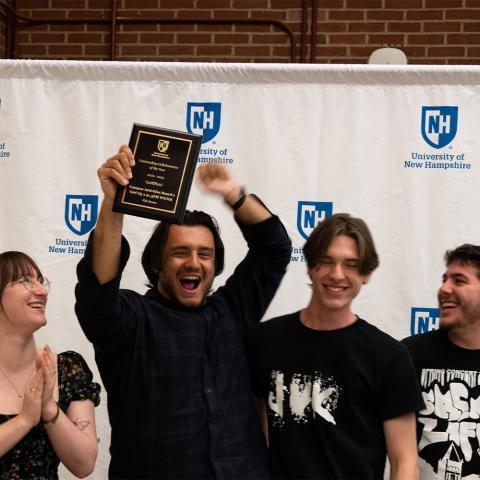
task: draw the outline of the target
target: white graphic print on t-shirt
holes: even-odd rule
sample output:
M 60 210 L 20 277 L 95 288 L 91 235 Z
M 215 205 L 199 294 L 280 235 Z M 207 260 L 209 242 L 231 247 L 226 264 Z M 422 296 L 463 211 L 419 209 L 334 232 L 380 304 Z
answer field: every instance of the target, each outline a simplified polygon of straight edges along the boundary
M 421 385 L 425 408 L 418 413 L 418 421 L 423 427 L 422 436 L 418 445 L 422 479 L 463 480 L 480 479 L 480 372 L 476 371 L 445 369 L 423 369 L 421 373 Z
M 318 415 L 328 422 L 335 424 L 334 412 L 336 408 L 341 390 L 332 377 L 326 376 L 319 372 L 315 372 L 311 375 L 298 373 L 293 374 L 289 380 L 282 371 L 274 370 L 271 374 L 270 390 L 268 397 L 269 414 L 273 417 L 273 425 L 279 427 L 283 426 L 285 422 L 285 415 L 289 415 L 296 423 L 307 423 Z

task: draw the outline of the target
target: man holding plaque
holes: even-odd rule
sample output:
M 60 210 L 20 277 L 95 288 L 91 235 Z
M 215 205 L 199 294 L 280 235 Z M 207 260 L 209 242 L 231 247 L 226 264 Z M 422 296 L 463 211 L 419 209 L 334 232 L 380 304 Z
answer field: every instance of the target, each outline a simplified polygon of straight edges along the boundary
M 77 267 L 76 312 L 84 332 L 95 348 L 96 359 L 108 396 L 109 419 L 112 428 L 110 478 L 192 478 L 269 478 L 265 449 L 251 395 L 244 341 L 245 331 L 249 325 L 259 321 L 280 284 L 290 257 L 291 243 L 281 222 L 253 195 L 247 195 L 223 166 L 213 163 L 198 168 L 198 177 L 205 190 L 219 195 L 233 209 L 235 218 L 249 246 L 248 254 L 221 288 L 209 295 L 213 280 L 223 269 L 223 247 L 215 220 L 203 212 L 186 212 L 183 225 L 158 224 L 145 248 L 141 261 L 152 288 L 143 295 L 119 288 L 122 273 L 129 256 L 128 241 L 122 236 L 123 214 L 111 211 L 117 185 L 127 186 L 135 160 L 129 147 L 123 145 L 117 154 L 106 161 L 97 171 L 104 195 L 98 222 L 90 237 L 85 255 Z

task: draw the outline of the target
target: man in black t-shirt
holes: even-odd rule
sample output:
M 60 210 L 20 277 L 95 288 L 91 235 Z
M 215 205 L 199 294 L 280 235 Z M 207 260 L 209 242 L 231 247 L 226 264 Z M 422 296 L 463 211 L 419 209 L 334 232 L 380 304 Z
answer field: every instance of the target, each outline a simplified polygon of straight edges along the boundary
M 418 461 L 415 438 L 415 411 L 423 406 L 413 366 L 407 350 L 402 344 L 352 313 L 351 304 L 379 263 L 373 240 L 367 226 L 362 220 L 346 214 L 336 214 L 322 221 L 312 233 L 304 247 L 312 291 L 310 302 L 304 310 L 262 323 L 252 331 L 248 346 L 253 386 L 264 421 L 264 431 L 268 435 L 270 464 L 274 478 L 357 479 L 383 479 L 387 452 L 390 460 L 392 478 L 413 480 L 418 477 Z
M 441 313 L 439 330 L 408 338 L 403 341 L 411 352 L 420 382 L 425 408 L 417 413 L 417 429 L 420 464 L 420 476 L 422 480 L 441 479 L 480 479 L 480 246 L 466 244 L 445 253 L 446 269 L 437 295 Z

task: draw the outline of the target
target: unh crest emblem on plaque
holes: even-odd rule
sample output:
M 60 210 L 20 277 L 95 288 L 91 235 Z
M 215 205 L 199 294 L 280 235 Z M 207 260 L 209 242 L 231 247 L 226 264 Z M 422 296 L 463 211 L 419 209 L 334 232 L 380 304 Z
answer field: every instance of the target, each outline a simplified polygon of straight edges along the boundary
M 169 140 L 162 139 L 158 141 L 158 150 L 162 153 L 166 152 L 168 150 L 169 144 Z

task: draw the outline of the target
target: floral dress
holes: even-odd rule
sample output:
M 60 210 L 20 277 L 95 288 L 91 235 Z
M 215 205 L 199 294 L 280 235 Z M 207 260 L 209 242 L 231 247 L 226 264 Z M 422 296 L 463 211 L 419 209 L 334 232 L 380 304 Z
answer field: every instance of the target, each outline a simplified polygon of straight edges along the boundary
M 28 434 L 0 459 L 0 478 L 12 480 L 22 479 L 39 480 L 47 480 L 58 479 L 58 471 L 59 460 L 51 445 L 41 421 L 37 426 L 31 429 Z M 57 358 L 59 394 L 59 406 L 63 412 L 66 412 L 71 402 L 81 400 L 91 400 L 97 407 L 100 400 L 100 385 L 92 381 L 92 373 L 81 355 L 72 351 L 68 351 L 59 354 Z M 3 423 L 16 416 L 16 414 L 8 415 L 0 413 L 0 423 Z

